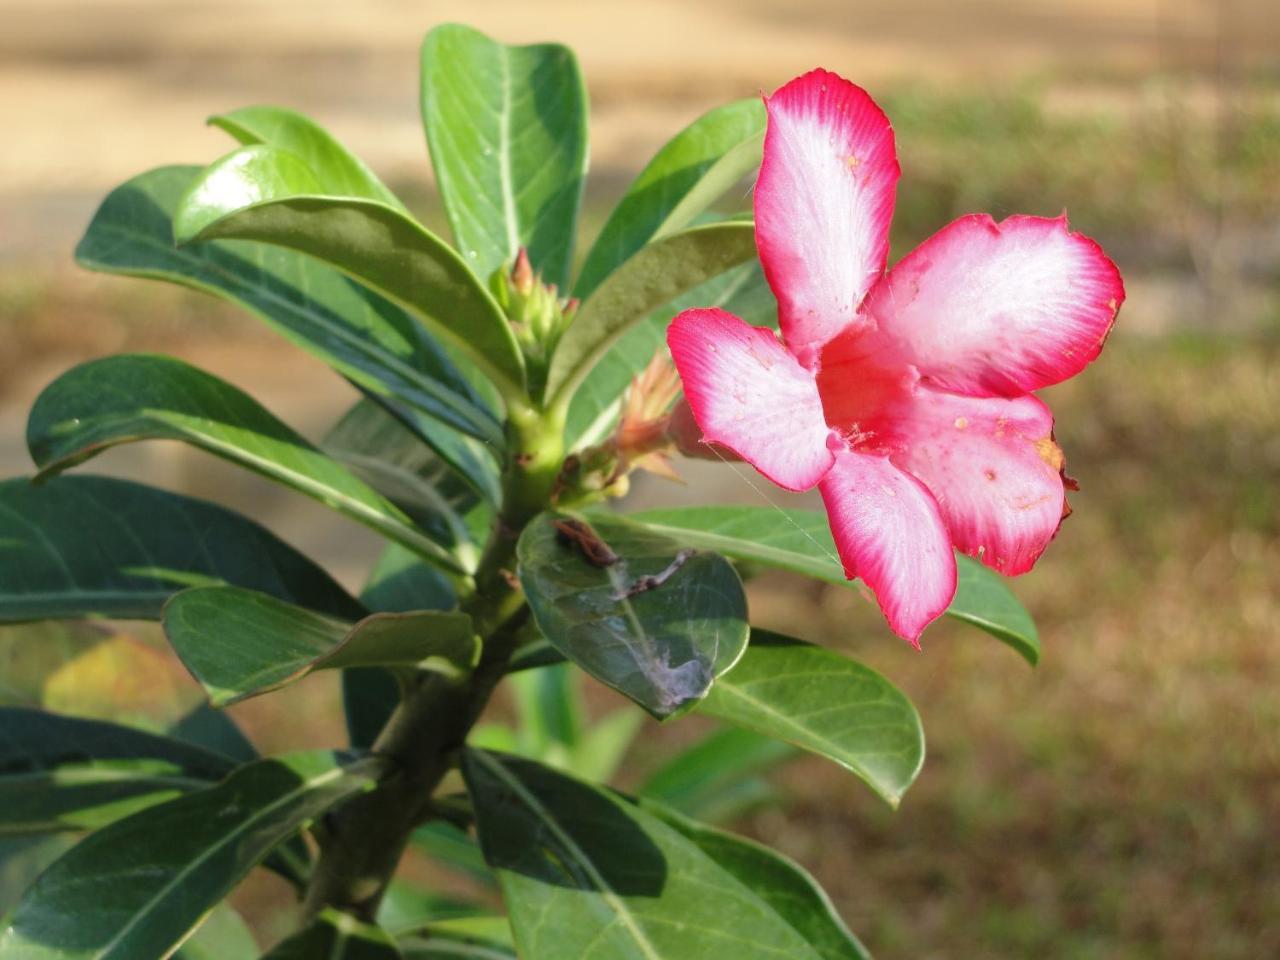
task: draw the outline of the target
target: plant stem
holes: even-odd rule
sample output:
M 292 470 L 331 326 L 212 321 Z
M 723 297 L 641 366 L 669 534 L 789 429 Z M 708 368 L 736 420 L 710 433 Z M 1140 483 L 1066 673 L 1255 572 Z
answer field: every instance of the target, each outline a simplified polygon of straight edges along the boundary
M 464 684 L 425 671 L 416 676 L 372 749 L 394 761 L 396 772 L 370 792 L 356 797 L 330 815 L 318 832 L 322 851 L 306 894 L 305 911 L 309 920 L 325 907 L 334 907 L 370 923 L 415 828 L 432 817 L 431 797 L 504 674 L 523 620 L 524 598 L 512 582 L 516 541 L 529 521 L 547 507 L 563 460 L 563 413 L 512 405 L 508 415 L 509 463 L 504 475 L 503 504 L 474 577 L 475 589 L 462 605 L 484 645 L 480 663 Z

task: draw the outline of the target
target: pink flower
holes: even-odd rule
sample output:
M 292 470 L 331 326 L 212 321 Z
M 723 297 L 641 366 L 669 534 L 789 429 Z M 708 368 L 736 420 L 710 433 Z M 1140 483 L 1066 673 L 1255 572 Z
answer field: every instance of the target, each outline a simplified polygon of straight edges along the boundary
M 916 645 L 923 628 L 948 607 L 957 586 L 953 546 L 1007 575 L 1028 571 L 1052 539 L 1066 511 L 1062 454 L 1054 440 L 1052 414 L 1029 392 L 1074 376 L 1098 355 L 1125 295 L 1118 270 L 1092 239 L 1070 232 L 1065 218 L 965 216 L 948 225 L 886 272 L 889 227 L 899 172 L 891 124 L 865 91 L 833 73 L 815 69 L 767 97 L 768 127 L 755 199 L 756 236 L 761 263 L 778 302 L 783 345 L 769 329 L 752 327 L 721 309 L 688 309 L 673 320 L 667 338 L 703 441 L 727 447 L 785 490 L 820 489 L 846 575 L 868 584 L 893 630 Z

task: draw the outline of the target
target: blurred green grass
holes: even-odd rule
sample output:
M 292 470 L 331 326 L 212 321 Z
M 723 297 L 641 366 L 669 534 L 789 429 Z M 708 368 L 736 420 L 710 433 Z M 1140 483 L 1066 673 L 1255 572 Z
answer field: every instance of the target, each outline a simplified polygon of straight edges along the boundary
M 753 610 L 762 622 L 850 650 L 906 687 L 924 715 L 930 750 L 924 773 L 897 815 L 888 813 L 849 775 L 816 761 L 800 760 L 776 777 L 788 803 L 751 815 L 741 827 L 795 855 L 819 875 L 852 925 L 880 957 L 1253 958 L 1280 956 L 1280 480 L 1280 148 L 1280 105 L 1269 87 L 1224 108 L 1175 84 L 1154 82 L 1114 100 L 1101 94 L 1065 102 L 1036 82 L 1001 91 L 902 87 L 882 98 L 895 126 L 904 169 L 893 241 L 894 258 L 955 216 L 969 212 L 1057 214 L 1066 205 L 1076 228 L 1097 237 L 1121 264 L 1130 299 L 1102 359 L 1077 380 L 1048 392 L 1071 470 L 1082 481 L 1074 515 L 1035 572 L 1014 585 L 1040 623 L 1046 655 L 1035 672 L 986 636 L 945 624 L 930 629 L 921 655 L 896 642 L 857 593 L 775 578 L 752 585 Z M 274 343 L 251 321 L 209 300 L 152 284 L 20 267 L 0 271 L 0 395 L 32 363 L 201 340 L 242 342 L 249 351 Z M 243 712 L 264 746 L 289 746 L 338 728 L 314 713 L 335 703 L 330 687 L 312 684 Z M 588 192 L 587 236 L 596 230 L 626 177 L 605 171 Z M 652 764 L 677 731 L 664 731 L 641 742 L 632 766 Z M 438 228 L 441 215 L 420 183 L 402 192 Z

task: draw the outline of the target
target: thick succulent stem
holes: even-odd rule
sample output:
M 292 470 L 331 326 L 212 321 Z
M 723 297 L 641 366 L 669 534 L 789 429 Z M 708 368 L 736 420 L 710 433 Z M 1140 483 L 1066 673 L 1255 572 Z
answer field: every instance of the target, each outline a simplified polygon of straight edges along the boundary
M 413 680 L 372 749 L 394 761 L 396 772 L 370 792 L 353 799 L 328 817 L 318 832 L 322 851 L 306 895 L 306 913 L 309 918 L 325 907 L 335 907 L 362 920 L 371 921 L 415 828 L 432 817 L 432 794 L 449 769 L 452 758 L 488 702 L 510 659 L 526 605 L 513 579 L 516 541 L 526 524 L 548 505 L 563 459 L 563 416 L 526 407 L 509 411 L 509 464 L 505 472 L 503 505 L 474 577 L 474 590 L 462 602 L 484 644 L 480 663 L 464 684 L 424 672 Z

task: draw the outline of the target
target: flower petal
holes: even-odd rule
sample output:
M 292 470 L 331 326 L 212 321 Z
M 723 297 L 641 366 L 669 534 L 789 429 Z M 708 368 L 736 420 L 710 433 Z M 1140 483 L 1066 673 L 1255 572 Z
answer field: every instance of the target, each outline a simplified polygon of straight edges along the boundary
M 756 238 L 764 271 L 778 301 L 781 328 L 788 345 L 805 366 L 814 366 L 821 345 L 858 319 L 857 311 L 866 293 L 883 272 L 887 257 L 889 228 L 899 171 L 892 129 L 885 115 L 865 91 L 834 73 L 816 69 L 788 83 L 767 99 L 768 121 L 762 164 L 755 191 Z
M 918 480 L 894 466 L 887 458 L 842 448 L 835 454 L 835 463 L 819 486 L 846 575 L 861 578 L 873 592 L 892 630 L 918 647 L 919 636 L 926 626 L 946 609 L 955 594 L 958 570 L 949 537 L 933 495 Z
M 874 429 L 878 449 L 888 449 L 893 463 L 923 481 L 933 494 L 956 547 L 1003 574 L 1014 575 L 1029 571 L 1055 534 L 1064 515 L 1063 455 L 1053 439 L 1053 418 L 1047 407 L 1033 396 L 976 398 L 920 387 L 912 399 L 887 411 Z
M 690 309 L 673 319 L 666 339 L 684 385 L 685 396 L 705 442 L 722 444 L 737 453 L 777 485 L 796 492 L 813 488 L 830 467 L 834 456 L 825 444 L 829 433 L 813 374 L 802 367 L 767 328 L 754 327 L 721 309 Z
M 901 260 L 867 297 L 866 313 L 876 320 L 875 347 L 917 367 L 932 383 L 967 394 L 1016 396 L 1074 376 L 1098 355 L 1126 294 L 1118 270 L 1093 239 L 1069 231 L 1066 218 L 1012 216 L 998 224 L 988 215 L 971 215 L 952 222 Z

